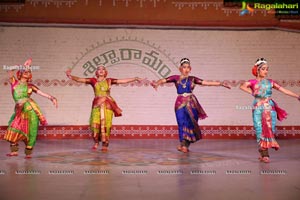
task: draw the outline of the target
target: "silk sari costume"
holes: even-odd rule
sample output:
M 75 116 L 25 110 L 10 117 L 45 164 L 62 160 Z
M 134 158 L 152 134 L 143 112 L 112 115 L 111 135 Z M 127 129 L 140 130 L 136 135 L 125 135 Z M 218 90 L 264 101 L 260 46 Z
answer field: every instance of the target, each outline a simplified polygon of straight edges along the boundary
M 90 117 L 90 127 L 93 133 L 93 137 L 96 143 L 102 142 L 104 146 L 108 146 L 108 142 L 111 131 L 113 114 L 116 117 L 122 116 L 122 111 L 118 106 L 114 100 L 110 95 L 111 84 L 117 84 L 117 79 L 107 78 L 99 82 L 96 78 L 90 78 L 86 79 L 86 83 L 91 85 L 93 88 L 95 96 L 92 105 L 92 109 Z
M 201 86 L 203 80 L 193 76 L 189 76 L 186 78 L 181 79 L 179 75 L 174 75 L 166 78 L 166 82 L 169 83 L 171 82 L 175 84 L 177 91 L 178 96 L 175 102 L 175 111 L 177 123 L 178 124 L 179 140 L 182 145 L 188 147 L 192 143 L 196 142 L 202 138 L 201 131 L 198 124 L 198 119 L 205 119 L 207 116 L 201 105 L 199 103 L 196 97 L 192 92 L 196 84 L 200 84 Z
M 32 92 L 37 92 L 38 88 L 34 85 L 30 83 L 23 83 L 17 80 L 13 76 L 11 83 L 11 89 L 13 98 L 15 102 L 15 107 L 13 115 L 12 115 L 8 124 L 8 128 L 3 138 L 11 143 L 11 147 L 12 152 L 17 152 L 18 150 L 17 146 L 19 141 L 23 141 L 27 146 L 32 147 L 35 145 L 38 132 L 38 127 L 40 123 L 44 125 L 47 123 L 45 118 L 42 113 L 41 110 L 34 100 L 30 98 Z
M 281 87 L 271 79 L 264 79 L 260 81 L 253 79 L 254 80 L 249 80 L 250 84 L 250 88 L 252 91 L 255 98 L 253 102 L 253 110 L 252 112 L 254 128 L 255 129 L 257 141 L 260 149 L 266 149 L 273 148 L 277 151 L 280 147 L 275 138 L 274 133 L 275 135 L 276 119 L 281 121 L 287 117 L 287 113 L 285 111 L 278 107 L 277 103 L 271 98 L 272 92 L 272 88 L 277 90 Z

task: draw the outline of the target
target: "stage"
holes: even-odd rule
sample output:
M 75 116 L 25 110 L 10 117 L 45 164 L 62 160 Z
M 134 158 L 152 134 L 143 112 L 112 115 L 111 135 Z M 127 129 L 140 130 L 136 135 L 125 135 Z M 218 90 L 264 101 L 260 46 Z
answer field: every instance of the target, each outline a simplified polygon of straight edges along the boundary
M 284 199 L 295 200 L 300 198 L 300 174 L 299 170 L 300 158 L 300 139 L 286 140 L 277 140 L 281 146 L 280 151 L 270 150 L 271 163 L 259 163 L 255 140 L 223 140 L 205 139 L 194 144 L 190 148 L 191 152 L 186 154 L 176 151 L 178 141 L 174 139 L 111 139 L 109 152 L 103 153 L 99 150 L 95 151 L 91 150 L 92 144 L 91 139 L 39 139 L 34 150 L 33 158 L 29 160 L 24 159 L 24 144 L 20 144 L 19 157 L 8 157 L 4 154 L 9 153 L 9 143 L 1 140 L 0 145 L 1 154 L 0 159 L 0 180 L 1 200 L 28 199 L 63 199 L 67 200 L 96 199 L 168 199 L 176 200 L 189 199 L 268 199 L 277 200 Z

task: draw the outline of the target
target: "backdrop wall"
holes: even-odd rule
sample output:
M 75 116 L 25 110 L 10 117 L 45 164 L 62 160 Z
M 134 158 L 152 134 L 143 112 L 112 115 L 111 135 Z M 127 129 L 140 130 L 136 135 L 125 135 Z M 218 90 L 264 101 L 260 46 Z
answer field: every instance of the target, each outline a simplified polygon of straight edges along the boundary
M 32 57 L 34 66 L 40 67 L 33 72 L 33 81 L 41 90 L 57 97 L 60 106 L 56 110 L 50 101 L 34 94 L 32 96 L 40 105 L 50 125 L 84 125 L 88 124 L 93 96 L 93 89 L 89 86 L 75 83 L 67 79 L 64 72 L 69 67 L 73 68 L 73 74 L 82 77 L 92 77 L 96 66 L 100 63 L 104 63 L 109 71 L 109 77 L 118 78 L 140 77 L 148 79 L 139 84 L 133 84 L 113 86 L 111 94 L 123 110 L 123 116 L 119 118 L 114 118 L 114 125 L 175 125 L 174 104 L 177 95 L 174 85 L 167 85 L 156 91 L 149 85 L 149 81 L 156 80 L 174 74 L 178 74 L 178 62 L 183 57 L 191 58 L 192 74 L 205 80 L 212 80 L 229 81 L 232 87 L 231 91 L 220 87 L 203 87 L 197 86 L 194 92 L 207 113 L 209 117 L 199 123 L 203 125 L 223 125 L 227 126 L 242 125 L 252 125 L 251 111 L 248 107 L 252 102 L 252 97 L 238 89 L 239 84 L 244 80 L 254 78 L 251 74 L 251 69 L 257 57 L 265 57 L 269 62 L 270 68 L 269 77 L 276 80 L 284 86 L 300 94 L 300 70 L 298 64 L 300 60 L 300 38 L 298 33 L 271 30 L 263 31 L 224 31 L 202 30 L 171 30 L 141 29 L 106 29 L 35 27 L 0 27 L 0 63 L 1 67 L 24 63 L 27 58 Z M 14 108 L 14 104 L 5 70 L 0 70 L 0 87 L 1 91 L 0 104 L 0 126 L 6 126 Z M 274 91 L 274 98 L 289 114 L 288 119 L 278 124 L 284 126 L 298 126 L 300 116 L 299 109 L 300 104 L 297 100 Z

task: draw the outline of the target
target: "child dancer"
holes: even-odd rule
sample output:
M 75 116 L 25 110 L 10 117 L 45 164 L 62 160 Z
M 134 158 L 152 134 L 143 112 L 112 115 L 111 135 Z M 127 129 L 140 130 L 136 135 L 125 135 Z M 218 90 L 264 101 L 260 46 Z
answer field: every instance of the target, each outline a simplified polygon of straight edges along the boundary
M 180 60 L 180 65 L 179 69 L 182 75 L 174 75 L 167 78 L 164 78 L 152 83 L 152 85 L 156 90 L 160 84 L 172 82 L 176 85 L 177 91 L 178 96 L 175 103 L 175 112 L 178 125 L 179 138 L 180 144 L 177 148 L 177 150 L 186 153 L 189 151 L 190 144 L 195 142 L 201 139 L 201 131 L 198 124 L 198 119 L 205 119 L 207 116 L 205 112 L 199 103 L 196 97 L 192 92 L 196 84 L 204 86 L 222 86 L 230 89 L 230 86 L 224 83 L 218 82 L 209 82 L 198 78 L 193 76 L 189 76 L 191 69 L 190 61 L 187 57 Z
M 260 155 L 259 160 L 266 163 L 270 162 L 268 148 L 274 148 L 275 150 L 279 150 L 279 145 L 276 141 L 274 136 L 276 123 L 276 118 L 281 121 L 286 118 L 287 114 L 284 110 L 280 109 L 276 103 L 271 97 L 273 88 L 285 94 L 300 100 L 300 96 L 282 87 L 275 82 L 271 79 L 266 78 L 268 73 L 269 67 L 265 58 L 259 58 L 252 69 L 252 74 L 257 78 L 248 81 L 241 84 L 240 89 L 254 96 L 253 108 L 253 112 L 252 112 L 254 127 L 256 134 L 257 141 L 259 146 L 259 150 Z
M 108 70 L 103 66 L 99 66 L 95 72 L 96 78 L 81 78 L 71 75 L 71 69 L 67 70 L 66 73 L 67 77 L 77 82 L 89 84 L 93 87 L 95 97 L 94 98 L 92 106 L 92 110 L 90 120 L 90 127 L 93 133 L 94 145 L 92 149 L 96 150 L 99 145 L 99 141 L 102 141 L 102 152 L 107 152 L 109 144 L 109 138 L 111 130 L 113 114 L 116 117 L 122 116 L 121 115 L 122 110 L 118 106 L 114 100 L 110 95 L 110 90 L 112 85 L 117 84 L 123 84 L 132 82 L 136 81 L 140 81 L 143 79 L 137 78 L 119 79 L 107 78 Z
M 34 100 L 30 98 L 32 91 L 36 93 L 51 100 L 57 108 L 57 102 L 56 98 L 43 92 L 38 88 L 34 85 L 30 83 L 32 78 L 31 68 L 31 64 L 32 60 L 28 59 L 22 67 L 22 69 L 18 70 L 16 74 L 18 79 L 15 78 L 13 70 L 9 71 L 9 81 L 11 85 L 12 95 L 15 102 L 15 111 L 11 118 L 9 122 L 9 126 L 3 138 L 9 142 L 10 142 L 11 153 L 7 154 L 7 156 L 18 156 L 18 142 L 22 141 L 26 144 L 25 153 L 26 154 L 25 158 L 31 158 L 32 151 L 36 141 L 38 130 L 39 122 L 43 125 L 47 124 L 46 120 L 41 111 L 39 107 Z

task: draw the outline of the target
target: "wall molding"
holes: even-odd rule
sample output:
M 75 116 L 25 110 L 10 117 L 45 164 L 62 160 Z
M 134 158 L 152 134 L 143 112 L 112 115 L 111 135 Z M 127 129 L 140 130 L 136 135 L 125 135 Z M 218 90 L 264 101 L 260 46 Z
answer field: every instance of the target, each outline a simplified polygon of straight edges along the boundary
M 177 125 L 115 125 L 112 127 L 111 138 L 122 139 L 178 139 L 177 129 Z M 91 132 L 88 125 L 69 125 L 67 126 L 40 126 L 38 136 L 39 139 L 91 139 Z M 255 139 L 255 134 L 252 126 L 201 126 L 202 133 L 204 139 Z M 277 129 L 276 137 L 280 139 L 300 139 L 300 126 L 278 126 Z M 2 139 L 6 131 L 7 126 L 0 126 L 0 138 Z
M 50 79 L 33 79 L 32 83 L 36 85 L 36 86 L 51 87 L 73 87 L 73 86 L 77 87 L 82 86 L 86 86 L 86 84 L 76 82 L 68 79 L 64 80 L 54 79 L 48 80 Z M 300 80 L 273 80 L 276 82 L 280 85 L 284 87 L 300 87 Z M 136 87 L 147 86 L 152 86 L 149 84 L 153 81 L 147 80 L 143 80 L 142 82 L 138 83 L 133 83 L 118 85 L 122 87 L 127 87 L 132 86 L 130 87 L 138 86 Z M 217 81 L 226 82 L 232 87 L 239 87 L 241 83 L 245 82 L 247 80 L 207 80 L 210 81 Z M 4 80 L 0 81 L 0 85 L 6 86 L 9 85 L 8 79 L 2 79 Z M 174 85 L 171 83 L 169 84 L 164 84 L 164 86 L 172 87 Z

